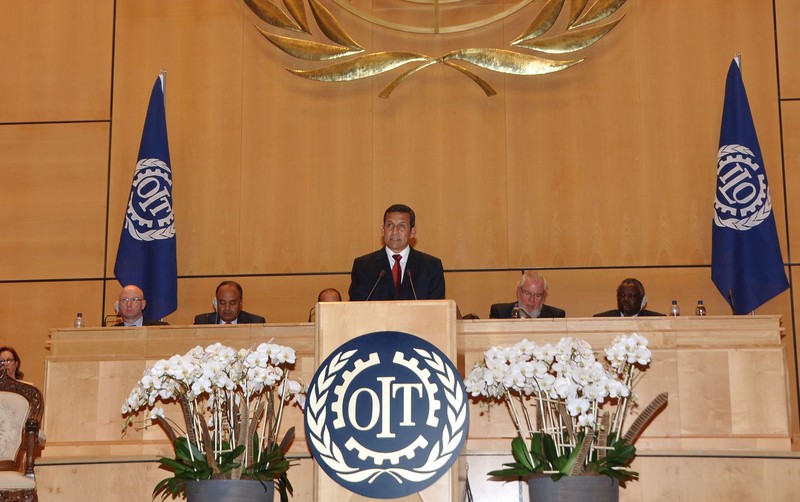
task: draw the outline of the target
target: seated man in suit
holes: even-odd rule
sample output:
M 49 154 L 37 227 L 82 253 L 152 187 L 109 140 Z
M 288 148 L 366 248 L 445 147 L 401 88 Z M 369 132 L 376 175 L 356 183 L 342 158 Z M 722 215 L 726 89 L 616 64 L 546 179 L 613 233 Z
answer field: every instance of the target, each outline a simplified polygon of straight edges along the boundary
M 643 285 L 640 281 L 634 278 L 627 278 L 622 281 L 617 289 L 617 299 L 618 309 L 607 311 L 595 314 L 594 317 L 627 317 L 650 316 L 664 316 L 664 314 L 644 309 L 647 303 L 647 299 Z
M 355 259 L 352 268 L 349 295 L 351 301 L 380 300 L 402 300 L 445 299 L 445 282 L 441 260 L 435 257 L 415 250 L 408 241 L 416 236 L 414 211 L 406 205 L 396 204 L 386 209 L 383 220 L 382 231 L 385 246 L 379 250 Z
M 508 318 L 565 318 L 564 310 L 544 304 L 548 291 L 548 283 L 543 276 L 533 271 L 525 271 L 520 278 L 516 289 L 517 301 L 509 303 L 501 303 L 493 304 L 490 309 L 490 317 L 499 319 Z
M 194 320 L 194 325 L 203 324 L 251 324 L 266 323 L 265 318 L 242 310 L 243 304 L 243 289 L 239 283 L 232 281 L 223 281 L 217 286 L 214 301 L 213 299 L 214 312 L 201 314 L 197 315 Z
M 146 302 L 143 291 L 137 285 L 129 285 L 122 288 L 114 308 L 122 319 L 113 326 L 139 326 L 168 325 L 163 321 L 144 318 L 143 313 L 146 307 Z

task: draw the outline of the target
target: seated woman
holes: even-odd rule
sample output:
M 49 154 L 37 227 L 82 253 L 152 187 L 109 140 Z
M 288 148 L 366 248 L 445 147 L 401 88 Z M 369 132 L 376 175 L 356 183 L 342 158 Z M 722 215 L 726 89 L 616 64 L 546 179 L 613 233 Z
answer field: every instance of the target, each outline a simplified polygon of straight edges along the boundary
M 14 348 L 9 346 L 2 346 L 0 349 L 0 371 L 6 372 L 7 376 L 15 380 L 21 381 L 24 375 L 20 369 L 21 365 L 21 362 L 18 354 Z M 40 427 L 38 435 L 38 444 L 43 446 L 46 440 L 46 436 L 42 428 Z
M 17 352 L 12 347 L 4 346 L 0 348 L 0 368 L 7 373 L 8 376 L 16 380 L 19 380 L 24 376 L 20 369 L 21 362 Z

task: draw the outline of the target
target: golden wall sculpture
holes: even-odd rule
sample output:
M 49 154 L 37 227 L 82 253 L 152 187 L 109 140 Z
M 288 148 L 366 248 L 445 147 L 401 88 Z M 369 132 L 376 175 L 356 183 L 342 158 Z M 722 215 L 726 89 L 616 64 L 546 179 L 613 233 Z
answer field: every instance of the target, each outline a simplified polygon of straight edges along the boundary
M 313 69 L 288 69 L 291 73 L 304 78 L 324 82 L 345 82 L 376 76 L 407 65 L 412 66 L 385 86 L 378 96 L 386 99 L 398 85 L 416 73 L 433 65 L 440 64 L 457 71 L 477 83 L 488 97 L 498 93 L 486 80 L 461 63 L 467 63 L 492 72 L 523 76 L 542 75 L 562 71 L 582 62 L 584 58 L 557 60 L 517 50 L 522 49 L 548 54 L 572 54 L 590 46 L 610 32 L 623 19 L 624 13 L 611 22 L 600 22 L 615 13 L 627 0 L 599 0 L 587 9 L 587 0 L 571 0 L 566 24 L 563 30 L 556 34 L 541 38 L 553 30 L 562 12 L 566 0 L 549 0 L 543 6 L 527 28 L 510 42 L 511 49 L 488 47 L 467 47 L 453 50 L 437 57 L 415 52 L 398 50 L 370 52 L 352 38 L 334 15 L 317 0 L 308 0 L 308 4 L 318 27 L 330 43 L 317 41 L 311 31 L 302 0 L 283 0 L 288 15 L 270 0 L 243 0 L 259 18 L 273 27 L 307 35 L 312 39 L 275 34 L 255 26 L 269 42 L 296 59 L 318 62 L 342 59 L 342 61 Z M 461 31 L 480 27 L 506 17 L 528 4 L 530 0 L 516 4 L 509 8 L 482 20 L 441 30 L 439 1 L 435 0 L 431 3 L 433 19 L 432 33 Z M 410 25 L 383 22 L 375 16 L 367 15 L 346 2 L 336 1 L 338 5 L 371 22 L 402 31 L 425 31 Z

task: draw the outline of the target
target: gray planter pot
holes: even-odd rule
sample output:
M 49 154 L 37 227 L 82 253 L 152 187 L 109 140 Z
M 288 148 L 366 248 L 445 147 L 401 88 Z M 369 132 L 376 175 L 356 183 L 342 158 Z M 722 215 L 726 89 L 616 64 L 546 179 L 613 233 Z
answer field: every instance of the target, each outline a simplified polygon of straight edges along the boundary
M 528 479 L 530 502 L 566 502 L 581 501 L 604 502 L 619 502 L 619 482 L 607 476 L 565 476 L 554 482 L 550 477 L 533 476 Z
M 274 485 L 272 481 L 265 481 L 264 484 L 256 480 L 204 480 L 187 482 L 186 497 L 188 502 L 272 502 L 274 498 Z

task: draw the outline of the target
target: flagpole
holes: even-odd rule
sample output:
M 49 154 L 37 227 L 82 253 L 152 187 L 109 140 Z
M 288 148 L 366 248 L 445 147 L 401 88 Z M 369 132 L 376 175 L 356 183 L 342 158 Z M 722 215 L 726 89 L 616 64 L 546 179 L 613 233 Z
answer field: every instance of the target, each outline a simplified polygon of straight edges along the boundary
M 162 69 L 159 73 L 159 78 L 161 81 L 162 88 L 162 92 L 164 96 L 164 104 L 166 109 L 166 79 L 167 71 L 166 69 Z
M 741 63 L 742 54 L 740 50 L 735 54 L 734 58 L 736 61 L 736 63 L 739 68 L 740 72 L 742 72 L 742 68 Z M 755 310 L 752 310 L 748 315 L 755 316 L 756 313 Z

